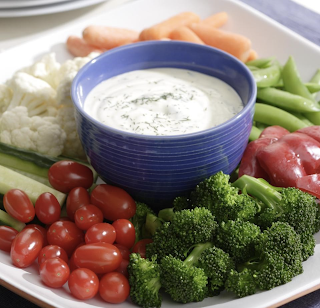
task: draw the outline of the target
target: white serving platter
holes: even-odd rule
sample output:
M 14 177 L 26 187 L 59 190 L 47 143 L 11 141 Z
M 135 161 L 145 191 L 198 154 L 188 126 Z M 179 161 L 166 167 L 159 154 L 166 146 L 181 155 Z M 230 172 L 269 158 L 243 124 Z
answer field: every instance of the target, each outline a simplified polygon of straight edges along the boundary
M 0 53 L 0 82 L 4 82 L 17 70 L 38 60 L 46 53 L 55 52 L 59 61 L 62 62 L 72 57 L 67 51 L 64 43 L 70 34 L 81 35 L 82 29 L 90 24 L 103 24 L 116 27 L 125 27 L 138 30 L 151 25 L 180 12 L 189 10 L 197 13 L 203 18 L 220 11 L 228 12 L 230 19 L 224 29 L 247 35 L 252 41 L 253 47 L 258 53 L 260 57 L 276 56 L 280 62 L 284 63 L 290 54 L 295 58 L 303 80 L 308 80 L 320 65 L 320 48 L 257 11 L 235 0 L 137 0 L 83 22 L 75 24 L 61 31 L 51 32 L 40 38 Z M 317 244 L 314 255 L 304 262 L 304 273 L 295 278 L 289 283 L 269 291 L 261 292 L 251 296 L 240 299 L 226 292 L 216 297 L 208 298 L 202 302 L 183 305 L 177 304 L 166 298 L 164 299 L 162 307 L 166 308 L 177 307 L 186 307 L 237 308 L 241 307 L 254 308 L 276 307 L 317 289 L 320 288 L 320 234 L 316 234 Z M 69 294 L 67 286 L 61 289 L 49 289 L 42 284 L 38 275 L 36 265 L 26 269 L 18 269 L 13 266 L 8 255 L 0 250 L 0 283 L 32 301 L 43 307 L 72 308 L 88 308 L 115 307 L 107 304 L 97 297 L 85 302 L 77 301 Z M 132 308 L 133 304 L 128 301 L 116 306 L 122 308 Z

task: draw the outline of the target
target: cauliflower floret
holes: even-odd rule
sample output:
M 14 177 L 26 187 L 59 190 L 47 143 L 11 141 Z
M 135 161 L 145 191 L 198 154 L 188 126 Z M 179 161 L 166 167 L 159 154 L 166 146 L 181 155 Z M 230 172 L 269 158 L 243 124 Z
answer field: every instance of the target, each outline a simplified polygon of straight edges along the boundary
M 20 72 L 24 72 L 35 77 L 40 79 L 48 83 L 53 89 L 57 88 L 59 82 L 58 77 L 58 72 L 61 66 L 61 64 L 60 63 L 56 61 L 56 58 L 54 53 L 50 53 L 50 54 L 45 55 L 41 60 L 28 67 L 22 69 Z
M 58 111 L 57 118 L 58 122 L 63 130 L 65 131 L 67 137 L 65 143 L 63 153 L 64 156 L 78 158 L 83 159 L 86 157 L 79 138 L 76 128 L 76 123 L 74 113 L 74 107 L 67 105 L 62 107 Z
M 62 154 L 66 138 L 66 133 L 60 126 L 56 118 L 50 117 L 29 116 L 27 108 L 24 106 L 17 106 L 11 110 L 4 112 L 0 120 L 0 141 L 5 143 L 51 156 L 58 156 Z
M 96 52 L 92 52 L 86 57 L 77 57 L 71 60 L 68 60 L 62 64 L 58 73 L 58 77 L 59 83 L 57 89 L 57 96 L 56 101 L 58 105 L 71 105 L 72 103 L 70 92 L 72 82 L 78 71 L 87 63 L 94 58 L 100 54 Z
M 33 76 L 23 72 L 18 72 L 8 81 L 7 85 L 11 88 L 13 92 L 13 96 L 8 106 L 7 110 L 11 110 L 17 106 L 23 106 L 27 107 L 29 116 L 39 115 L 48 111 L 48 106 L 54 107 L 55 105 L 56 91 L 46 82 Z
M 3 84 L 0 84 L 0 115 L 7 110 L 7 109 L 12 98 L 13 94 L 12 90 L 7 86 Z

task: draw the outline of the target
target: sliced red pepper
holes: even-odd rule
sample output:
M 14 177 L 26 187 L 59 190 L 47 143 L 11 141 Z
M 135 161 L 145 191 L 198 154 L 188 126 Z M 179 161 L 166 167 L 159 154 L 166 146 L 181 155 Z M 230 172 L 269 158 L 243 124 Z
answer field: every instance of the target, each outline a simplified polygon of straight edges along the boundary
M 298 130 L 295 132 L 298 132 L 303 133 L 313 138 L 319 142 L 320 142 L 320 126 L 316 126 L 316 125 L 314 126 L 306 127 Z
M 256 156 L 258 161 L 260 165 L 267 173 L 269 177 L 271 184 L 276 186 L 283 187 L 296 187 L 296 180 L 299 178 L 307 175 L 303 167 L 300 159 L 294 152 L 287 143 L 279 141 L 271 144 L 259 150 Z
M 311 174 L 318 173 L 320 166 L 320 143 L 313 138 L 303 133 L 295 132 L 284 136 L 277 142 L 283 142 L 289 145 L 290 148 L 299 158 L 303 167 L 308 175 Z
M 260 138 L 271 138 L 275 140 L 277 140 L 286 135 L 291 133 L 288 130 L 280 126 L 274 125 L 275 126 L 270 126 L 264 129 L 261 133 L 259 137 Z
M 317 197 L 318 198 L 320 198 L 320 174 L 311 174 L 313 175 L 309 175 L 298 178 L 296 182 L 296 187 Z
M 238 176 L 240 177 L 245 174 L 248 175 L 252 176 L 256 178 L 262 178 L 268 181 L 269 179 L 268 175 L 262 168 L 257 160 L 256 156 L 259 150 L 264 148 L 272 143 L 274 139 L 270 138 L 260 138 L 253 141 L 248 144 L 245 150 L 239 167 L 239 171 Z

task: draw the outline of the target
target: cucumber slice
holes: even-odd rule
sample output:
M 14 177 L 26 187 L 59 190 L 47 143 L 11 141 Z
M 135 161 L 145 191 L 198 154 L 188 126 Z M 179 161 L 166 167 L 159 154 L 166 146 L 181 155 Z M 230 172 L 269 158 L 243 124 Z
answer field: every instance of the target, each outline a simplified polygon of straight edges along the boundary
M 20 232 L 26 225 L 26 224 L 22 222 L 17 220 L 9 215 L 9 214 L 2 210 L 0 210 L 0 225 L 4 225 L 9 226 L 15 229 Z
M 62 206 L 66 198 L 65 194 L 60 192 L 37 181 L 27 177 L 10 169 L 0 165 L 0 194 L 4 194 L 11 189 L 19 189 L 25 192 L 29 197 L 34 204 L 37 199 L 41 194 L 45 192 L 49 192 L 55 195 L 61 206 Z

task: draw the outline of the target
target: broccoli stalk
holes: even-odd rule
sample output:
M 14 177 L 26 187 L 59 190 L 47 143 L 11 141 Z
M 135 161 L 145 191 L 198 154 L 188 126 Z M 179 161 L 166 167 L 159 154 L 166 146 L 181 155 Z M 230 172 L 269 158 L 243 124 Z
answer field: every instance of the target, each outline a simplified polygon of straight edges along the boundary
M 302 251 L 303 259 L 305 260 L 314 253 L 315 241 L 313 237 L 319 223 L 318 207 L 314 196 L 293 187 L 283 188 L 274 187 L 262 179 L 257 179 L 248 175 L 244 175 L 233 183 L 233 186 L 239 188 L 244 194 L 248 194 L 253 196 L 262 202 L 260 212 L 257 216 L 257 224 L 261 226 L 264 229 L 269 227 L 274 222 L 279 221 L 286 222 L 293 227 L 296 232 L 300 235 L 302 244 Z
M 159 307 L 161 306 L 162 299 L 159 293 L 161 287 L 160 278 L 160 271 L 159 266 L 154 259 L 150 260 L 145 259 L 141 257 L 139 253 L 130 253 L 130 260 L 128 266 L 129 281 L 131 286 L 130 291 L 130 295 L 132 302 L 144 308 Z
M 210 242 L 195 245 L 191 252 L 184 261 L 180 260 L 170 255 L 163 257 L 160 264 L 161 274 L 161 284 L 166 292 L 170 295 L 173 300 L 177 302 L 185 303 L 201 301 L 208 296 L 208 287 L 207 289 L 208 279 L 204 270 L 195 266 L 204 250 L 213 246 L 214 245 Z

